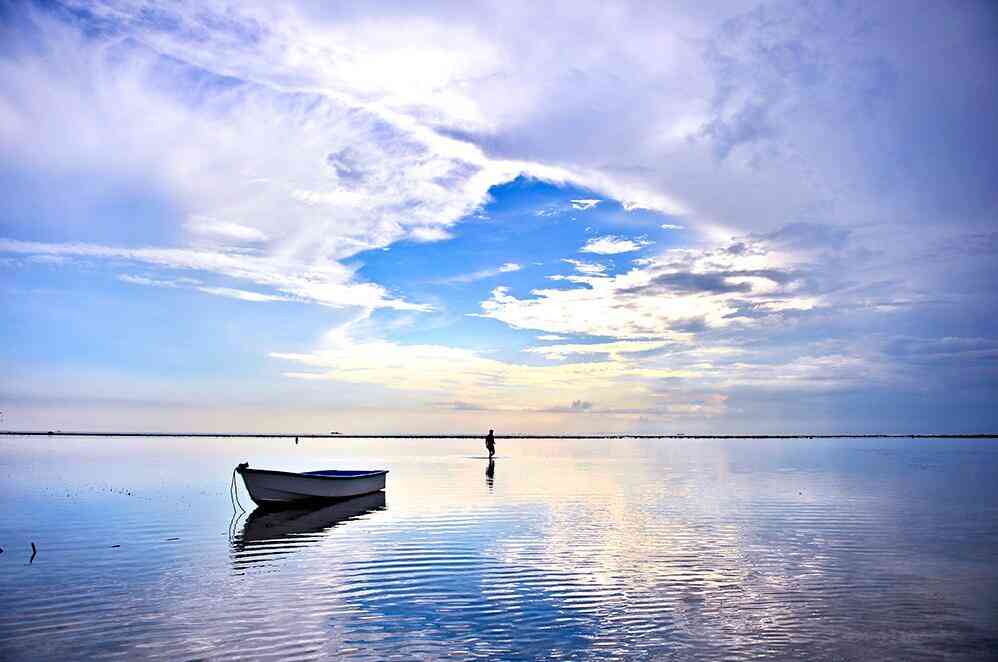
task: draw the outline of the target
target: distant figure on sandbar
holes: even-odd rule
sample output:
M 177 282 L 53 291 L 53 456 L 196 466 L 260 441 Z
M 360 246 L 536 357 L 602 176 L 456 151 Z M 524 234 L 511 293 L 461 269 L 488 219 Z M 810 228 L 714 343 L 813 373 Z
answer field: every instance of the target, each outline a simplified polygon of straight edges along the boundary
M 489 459 L 491 460 L 495 453 L 495 444 L 493 432 L 495 432 L 491 428 L 488 434 L 485 439 L 485 444 L 489 454 Z

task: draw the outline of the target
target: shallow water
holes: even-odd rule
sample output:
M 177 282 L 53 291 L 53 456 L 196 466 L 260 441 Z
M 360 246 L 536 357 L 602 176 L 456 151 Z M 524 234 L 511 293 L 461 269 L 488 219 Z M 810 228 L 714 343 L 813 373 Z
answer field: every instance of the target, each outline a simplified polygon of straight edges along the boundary
M 499 454 L 490 477 L 481 442 L 461 440 L 285 440 L 0 437 L 0 593 L 0 657 L 8 659 L 71 658 L 428 659 L 648 659 L 977 660 L 994 658 L 998 640 L 998 442 L 983 440 L 497 440 Z M 294 471 L 327 468 L 389 468 L 387 493 L 312 511 L 234 516 L 228 492 L 232 468 L 239 462 Z M 241 500 L 253 510 L 240 482 Z

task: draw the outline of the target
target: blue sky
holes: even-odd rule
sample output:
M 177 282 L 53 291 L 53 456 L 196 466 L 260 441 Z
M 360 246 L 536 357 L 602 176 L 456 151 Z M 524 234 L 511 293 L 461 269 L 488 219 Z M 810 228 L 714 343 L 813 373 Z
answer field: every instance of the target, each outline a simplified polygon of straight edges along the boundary
M 998 17 L 989 3 L 933 3 L 903 11 L 885 3 L 551 4 L 380 4 L 376 6 L 206 2 L 171 4 L 109 2 L 17 3 L 0 10 L 0 281 L 4 427 L 44 429 L 454 431 L 494 427 L 508 432 L 969 432 L 994 429 L 998 355 L 995 315 L 998 123 L 988 111 L 998 99 Z

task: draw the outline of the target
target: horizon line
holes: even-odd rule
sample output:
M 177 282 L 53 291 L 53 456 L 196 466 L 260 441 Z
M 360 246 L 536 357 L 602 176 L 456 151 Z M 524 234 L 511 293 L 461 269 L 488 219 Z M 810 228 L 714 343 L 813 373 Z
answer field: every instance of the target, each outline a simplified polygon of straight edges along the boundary
M 634 433 L 609 433 L 605 434 L 519 434 L 493 435 L 497 439 L 799 439 L 866 438 L 910 438 L 914 439 L 937 438 L 998 438 L 998 433 L 891 433 L 833 434 L 821 433 L 765 434 L 697 434 L 675 433 L 648 434 Z M 341 438 L 360 439 L 477 439 L 484 438 L 485 434 L 436 434 L 416 433 L 406 434 L 338 433 L 237 433 L 215 432 L 115 432 L 71 431 L 32 431 L 0 430 L 0 436 L 122 437 L 259 438 L 288 439 L 292 438 L 333 439 Z

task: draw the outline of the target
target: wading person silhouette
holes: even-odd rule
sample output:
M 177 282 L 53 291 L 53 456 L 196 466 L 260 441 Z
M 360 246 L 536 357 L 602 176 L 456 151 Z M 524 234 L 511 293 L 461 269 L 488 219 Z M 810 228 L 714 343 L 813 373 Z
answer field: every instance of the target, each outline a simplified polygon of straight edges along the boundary
M 485 438 L 485 444 L 489 454 L 489 459 L 491 460 L 495 453 L 494 431 L 490 429 L 489 433 Z

